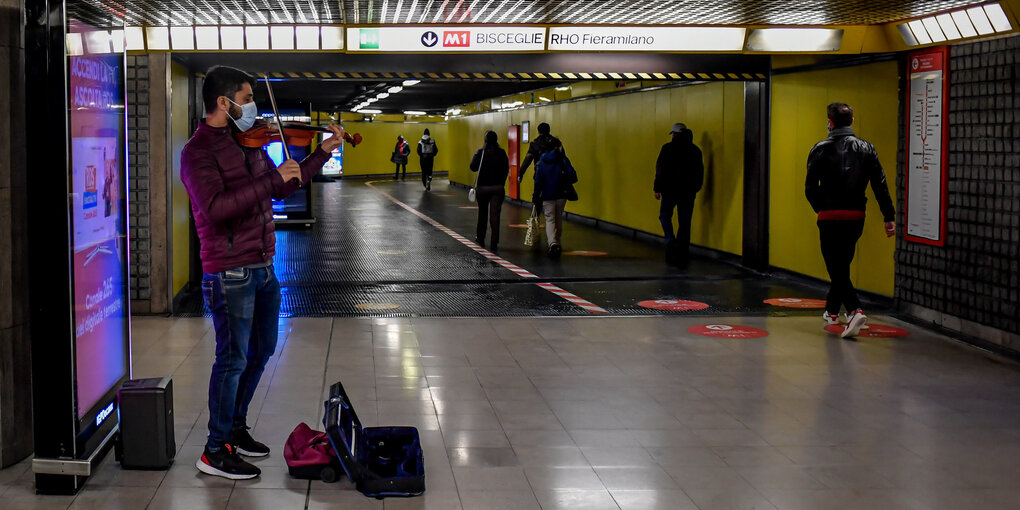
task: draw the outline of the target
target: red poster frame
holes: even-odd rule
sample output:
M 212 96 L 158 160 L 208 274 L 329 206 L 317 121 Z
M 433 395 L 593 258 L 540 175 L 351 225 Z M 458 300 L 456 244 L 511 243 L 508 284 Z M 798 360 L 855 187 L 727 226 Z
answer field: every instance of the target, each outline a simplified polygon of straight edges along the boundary
M 520 149 L 521 125 L 511 125 L 508 129 L 508 156 L 510 169 L 509 176 L 509 187 L 508 191 L 511 199 L 520 199 L 520 190 L 518 180 L 520 165 Z
M 905 160 L 904 164 L 905 176 L 903 233 L 905 240 L 918 243 L 944 247 L 947 230 L 948 179 L 949 117 L 949 93 L 950 87 L 949 46 L 941 46 L 913 52 L 907 55 L 905 115 Z M 940 173 L 941 193 L 939 208 L 939 238 L 935 240 L 923 237 L 908 235 L 909 218 L 908 217 L 910 193 L 909 179 L 910 175 L 910 151 L 911 129 L 910 123 L 911 103 L 911 84 L 910 75 L 914 68 L 914 64 L 921 59 L 935 55 L 943 73 L 942 114 L 941 129 L 942 133 Z

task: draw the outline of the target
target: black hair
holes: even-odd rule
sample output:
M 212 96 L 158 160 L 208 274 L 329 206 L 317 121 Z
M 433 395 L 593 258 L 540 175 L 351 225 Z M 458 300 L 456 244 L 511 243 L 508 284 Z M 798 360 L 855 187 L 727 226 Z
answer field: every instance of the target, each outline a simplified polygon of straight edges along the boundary
M 203 100 L 207 114 L 214 111 L 218 108 L 217 101 L 218 97 L 223 96 L 233 99 L 236 93 L 242 89 L 244 83 L 249 83 L 254 90 L 256 83 L 255 78 L 247 73 L 236 68 L 224 66 L 215 66 L 207 71 L 203 84 L 202 91 Z
M 853 109 L 845 103 L 837 102 L 833 102 L 827 106 L 827 116 L 836 128 L 850 126 L 853 120 Z
M 548 123 L 542 122 L 537 127 L 539 134 L 546 135 L 550 133 L 550 127 Z
M 498 143 L 498 136 L 495 131 L 489 130 L 484 134 L 484 140 L 486 145 L 494 145 Z
M 430 132 L 428 128 L 425 129 L 423 134 L 426 135 L 430 135 Z

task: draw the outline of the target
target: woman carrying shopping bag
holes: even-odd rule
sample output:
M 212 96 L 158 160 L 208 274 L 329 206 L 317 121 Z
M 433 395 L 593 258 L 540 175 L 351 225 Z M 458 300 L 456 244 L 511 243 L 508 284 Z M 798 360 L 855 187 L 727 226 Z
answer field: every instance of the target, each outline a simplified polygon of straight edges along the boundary
M 501 206 L 504 200 L 505 193 L 504 189 L 509 172 L 509 161 L 505 150 L 498 145 L 498 135 L 492 130 L 485 132 L 483 147 L 475 153 L 470 164 L 471 172 L 478 172 L 476 179 L 475 194 L 478 210 L 478 218 L 475 241 L 479 246 L 484 247 L 487 225 L 491 227 L 489 250 L 493 252 L 497 251 L 499 239 Z

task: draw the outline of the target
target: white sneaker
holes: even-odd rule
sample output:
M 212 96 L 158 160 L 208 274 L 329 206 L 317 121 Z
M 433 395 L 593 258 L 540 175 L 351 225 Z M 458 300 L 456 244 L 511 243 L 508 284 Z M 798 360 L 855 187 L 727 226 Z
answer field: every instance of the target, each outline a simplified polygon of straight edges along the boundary
M 867 322 L 867 318 L 862 309 L 859 308 L 847 317 L 847 324 L 844 330 L 841 334 L 841 338 L 849 338 L 856 337 L 859 333 L 861 329 Z
M 838 314 L 832 314 L 826 311 L 822 315 L 823 320 L 825 321 L 826 325 L 839 325 L 840 323 Z

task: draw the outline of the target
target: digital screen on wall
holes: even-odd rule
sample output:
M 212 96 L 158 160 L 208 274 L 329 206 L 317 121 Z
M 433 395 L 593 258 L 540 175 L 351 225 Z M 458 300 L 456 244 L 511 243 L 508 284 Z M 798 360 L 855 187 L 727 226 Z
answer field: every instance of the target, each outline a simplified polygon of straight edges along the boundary
M 331 157 L 327 161 L 322 168 L 322 174 L 326 176 L 333 177 L 342 176 L 343 166 L 343 146 L 342 144 L 331 152 Z M 324 141 L 332 136 L 332 133 L 322 133 L 322 140 Z
M 129 373 L 129 336 L 127 263 L 126 152 L 125 148 L 126 124 L 123 44 L 117 52 L 109 33 L 70 19 L 68 26 L 68 75 L 70 138 L 70 181 L 73 199 L 72 228 L 72 259 L 75 339 L 77 416 L 80 420 Z
M 306 187 L 301 187 L 290 196 L 284 199 L 272 199 L 272 205 L 273 213 L 281 216 L 280 220 L 289 213 L 305 213 L 309 212 L 307 197 L 308 192 Z M 271 142 L 263 147 L 270 159 L 278 168 L 285 160 L 285 155 L 282 142 Z M 302 161 L 307 155 L 308 151 L 308 147 L 288 146 L 291 157 L 297 161 Z

